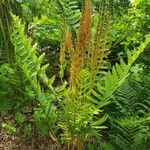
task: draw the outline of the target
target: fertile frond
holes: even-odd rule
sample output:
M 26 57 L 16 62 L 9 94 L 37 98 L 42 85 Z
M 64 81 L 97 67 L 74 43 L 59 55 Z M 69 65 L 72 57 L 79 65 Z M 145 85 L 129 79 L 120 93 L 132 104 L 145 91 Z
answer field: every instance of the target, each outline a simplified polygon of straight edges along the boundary
M 105 65 L 106 61 L 104 60 L 110 52 L 109 50 L 110 46 L 110 42 L 108 38 L 110 33 L 111 19 L 111 15 L 108 8 L 107 3 L 106 1 L 101 1 L 100 4 L 98 20 L 96 31 L 95 37 L 94 44 L 91 50 L 88 55 L 89 55 L 90 59 L 91 77 L 91 85 L 92 87 L 94 83 L 97 78 L 97 76 L 101 68 L 102 70 Z
M 91 2 L 90 0 L 86 0 L 85 2 L 85 6 L 82 13 L 82 17 L 81 17 L 79 30 L 76 44 L 76 54 L 77 52 L 79 56 L 78 56 L 80 60 L 77 61 L 80 61 L 81 68 L 85 67 L 86 64 L 87 66 L 87 62 L 88 60 L 87 55 L 91 48 L 91 36 L 92 32 L 91 34 L 92 28 L 92 11 Z
M 84 68 L 87 64 L 87 54 L 91 47 L 91 34 L 92 20 L 91 15 L 92 17 L 91 10 L 91 2 L 92 1 L 89 0 L 85 1 L 85 6 L 82 13 L 82 17 L 81 17 L 79 30 L 77 39 L 75 47 L 75 52 L 72 58 L 71 65 L 71 71 L 70 69 L 71 74 L 70 79 L 71 79 L 71 83 L 75 81 L 80 70 L 84 69 Z M 74 75 L 75 73 L 75 77 Z M 72 78 L 73 77 L 75 78 Z
M 105 4 L 101 6 L 99 14 L 99 19 L 96 31 L 95 39 L 93 43 L 92 40 L 92 13 L 91 0 L 85 0 L 85 4 L 84 7 L 80 21 L 79 32 L 78 30 L 77 40 L 76 38 L 73 42 L 71 34 L 69 34 L 68 29 L 65 28 L 64 35 L 64 39 L 62 43 L 60 59 L 63 64 L 66 56 L 66 50 L 69 50 L 70 62 L 70 84 L 73 85 L 75 84 L 77 76 L 81 69 L 90 68 L 91 79 L 90 80 L 91 86 L 91 90 L 94 86 L 94 83 L 97 78 L 98 73 L 99 75 L 99 70 L 103 68 L 106 62 L 103 58 L 106 58 L 109 53 L 109 46 L 108 37 L 110 30 L 110 26 L 111 20 L 110 16 L 111 16 L 108 10 L 106 3 Z
M 87 64 L 86 65 L 87 61 L 88 51 L 90 50 L 91 46 L 91 33 L 92 25 L 91 2 L 90 0 L 86 1 L 85 2 L 85 6 L 83 10 L 80 22 L 80 25 L 78 33 L 77 39 L 73 41 L 72 38 L 72 36 L 67 28 L 64 28 L 64 39 L 61 45 L 61 49 L 60 60 L 61 64 L 64 64 L 65 59 L 67 51 L 68 50 L 70 57 L 70 84 L 73 85 L 75 84 L 77 76 L 80 71 L 80 70 L 84 69 L 84 68 Z

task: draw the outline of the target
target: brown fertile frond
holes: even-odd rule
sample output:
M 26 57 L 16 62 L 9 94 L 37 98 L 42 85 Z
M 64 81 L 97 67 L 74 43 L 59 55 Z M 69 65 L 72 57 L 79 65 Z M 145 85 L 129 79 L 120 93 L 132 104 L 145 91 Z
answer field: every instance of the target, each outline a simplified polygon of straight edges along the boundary
M 78 74 L 80 70 L 80 61 L 78 59 L 78 55 L 76 54 L 75 53 L 71 59 L 71 63 L 70 74 L 70 85 L 73 86 L 76 84 L 76 79 Z
M 66 30 L 64 40 L 61 46 L 60 62 L 63 64 L 65 60 L 65 52 L 67 48 L 69 50 L 70 58 L 70 85 L 71 87 L 76 85 L 76 81 L 78 73 L 83 69 L 84 69 L 88 66 L 89 69 L 90 67 L 91 81 L 91 85 L 94 84 L 96 77 L 99 72 L 100 69 L 104 67 L 105 63 L 104 57 L 105 58 L 109 54 L 108 47 L 110 45 L 108 41 L 108 37 L 110 30 L 110 20 L 111 20 L 110 16 L 111 16 L 109 12 L 108 13 L 108 8 L 106 2 L 106 0 L 101 0 L 101 2 L 99 14 L 99 18 L 97 27 L 96 31 L 95 40 L 93 44 L 93 46 L 91 42 L 92 28 L 92 7 L 91 0 L 85 0 L 85 4 L 80 21 L 80 25 L 77 38 L 74 45 L 73 46 L 72 38 L 68 30 Z
M 68 54 L 69 52 L 70 58 L 70 84 L 71 86 L 75 85 L 76 78 L 78 73 L 80 69 L 80 62 L 79 60 L 77 51 L 74 48 L 74 47 L 71 35 L 68 29 L 67 31 L 66 29 L 63 40 L 61 44 L 60 57 L 60 61 L 61 65 L 64 65 L 66 61 L 66 53 Z
M 87 64 L 86 65 L 88 57 L 88 52 L 91 48 L 91 40 L 92 22 L 92 13 L 91 0 L 86 0 L 85 3 L 85 7 L 84 7 L 80 21 L 80 25 L 78 35 L 77 40 L 75 44 L 75 51 L 71 56 L 71 62 L 70 79 L 70 83 L 71 85 L 75 85 L 76 80 L 78 73 L 83 69 Z
M 108 11 L 107 5 L 105 0 L 103 1 L 101 1 L 101 3 L 99 11 L 99 18 L 97 27 L 96 32 L 94 45 L 91 51 L 91 87 L 93 87 L 94 82 L 96 79 L 96 77 L 99 72 L 99 70 L 103 68 L 105 64 L 105 62 L 104 58 L 106 58 L 109 53 L 109 45 L 108 37 L 110 32 L 110 28 L 111 16 L 109 12 Z
M 80 60 L 81 67 L 82 69 L 85 65 L 87 61 L 87 54 L 88 52 L 91 48 L 91 39 L 92 23 L 92 11 L 91 0 L 85 0 L 85 6 L 82 13 L 82 17 L 81 17 L 79 30 L 77 40 L 76 49 L 79 56 L 78 56 Z
M 67 30 L 66 29 L 63 40 L 61 44 L 60 55 L 60 62 L 62 66 L 65 62 L 66 54 L 66 50 L 68 49 L 70 54 L 73 55 L 74 51 L 74 50 L 71 37 L 70 32 Z

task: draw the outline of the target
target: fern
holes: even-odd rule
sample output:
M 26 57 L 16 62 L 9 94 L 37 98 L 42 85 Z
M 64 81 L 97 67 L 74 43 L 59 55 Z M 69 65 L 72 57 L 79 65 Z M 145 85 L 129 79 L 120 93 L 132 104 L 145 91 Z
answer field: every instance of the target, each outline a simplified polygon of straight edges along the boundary
M 82 17 L 81 15 L 80 23 L 79 32 L 78 30 L 77 38 L 74 38 L 70 32 L 70 30 L 66 28 L 64 28 L 64 37 L 62 43 L 60 57 L 60 61 L 61 65 L 63 65 L 65 61 L 65 64 L 68 56 L 71 59 L 69 60 L 70 66 L 70 84 L 73 85 L 75 84 L 77 76 L 78 73 L 87 66 L 88 59 L 87 61 L 88 53 L 89 50 L 90 52 L 91 44 L 91 27 L 92 23 L 91 5 L 91 1 L 85 1 L 85 6 L 82 12 Z M 62 66 L 61 68 L 63 68 Z
M 91 79 L 90 80 L 91 85 L 91 89 L 93 88 L 96 80 L 99 73 L 99 69 L 103 68 L 106 62 L 104 59 L 106 58 L 109 53 L 108 48 L 108 37 L 110 29 L 110 17 L 108 17 L 109 13 L 105 3 L 104 2 L 104 6 L 102 6 L 102 11 L 100 8 L 99 16 L 99 20 L 97 26 L 95 37 L 95 39 L 93 42 L 92 35 L 92 4 L 90 0 L 85 0 L 84 3 L 85 3 L 80 21 L 80 24 L 78 32 L 77 37 L 78 38 L 74 39 L 74 36 L 70 33 L 68 29 L 65 28 L 64 35 L 64 40 L 63 40 L 61 49 L 60 58 L 63 58 L 63 62 L 62 60 L 60 64 L 63 64 L 65 59 L 64 58 L 67 58 L 67 56 L 71 59 L 69 60 L 70 64 L 70 82 L 72 85 L 76 83 L 75 82 L 78 72 L 83 69 L 88 68 L 90 68 Z M 69 52 L 69 57 L 68 55 L 66 56 Z
M 1 13 L 0 18 L 0 44 L 1 54 L 0 54 L 1 56 L 0 61 L 6 62 L 12 64 L 14 60 L 13 55 L 14 55 L 13 52 L 11 43 L 10 42 L 9 43 L 11 34 L 10 31 L 11 17 L 9 11 L 15 11 L 16 6 L 14 5 L 13 4 L 10 0 L 1 1 L 3 0 L 1 0 L 0 3 L 0 15 Z
M 72 33 L 75 33 L 75 31 L 79 26 L 79 20 L 81 13 L 80 11 L 78 2 L 75 0 L 58 0 L 54 3 L 56 3 L 58 8 L 61 13 L 62 17 L 62 21 L 64 22 L 64 25 L 68 27 Z
M 144 50 L 147 45 L 149 44 L 150 40 L 150 34 L 149 34 L 145 37 L 145 41 L 140 45 L 138 49 L 133 52 L 128 51 L 127 53 L 128 57 L 128 63 L 126 64 L 123 59 L 120 60 L 120 64 L 116 64 L 112 69 L 112 72 L 109 71 L 106 75 L 103 81 L 99 81 L 97 84 L 97 91 L 93 90 L 93 95 L 97 97 L 98 99 L 103 100 L 107 100 L 111 98 L 113 94 L 118 88 L 118 87 L 122 85 L 122 84 L 125 80 L 129 74 L 130 68 L 131 70 L 132 65 L 139 56 Z
M 81 138 L 83 134 L 83 130 L 80 126 L 84 126 L 88 134 L 90 133 L 87 124 L 82 123 L 75 121 L 77 120 L 79 121 L 82 117 L 84 120 L 84 113 L 82 112 L 87 112 L 86 121 L 90 126 L 99 122 L 95 118 L 94 113 L 90 109 L 93 105 L 93 111 L 95 107 L 96 109 L 97 115 L 100 115 L 101 106 L 102 107 L 110 103 L 110 99 L 113 95 L 116 90 L 120 87 L 127 77 L 132 66 L 135 61 L 143 51 L 150 41 L 150 36 L 148 35 L 145 40 L 136 51 L 127 53 L 128 57 L 128 63 L 126 64 L 123 59 L 120 60 L 120 64 L 116 64 L 113 68 L 111 73 L 110 71 L 104 76 L 100 70 L 105 66 L 105 59 L 109 53 L 108 49 L 108 45 L 109 41 L 108 40 L 110 21 L 110 17 L 108 17 L 109 13 L 105 4 L 103 5 L 101 10 L 99 14 L 99 21 L 97 27 L 95 38 L 95 40 L 92 44 L 91 35 L 91 1 L 85 1 L 85 6 L 83 10 L 78 34 L 75 45 L 73 43 L 71 35 L 66 28 L 65 33 L 63 44 L 61 51 L 61 56 L 60 54 L 62 65 L 65 61 L 66 55 L 69 50 L 70 64 L 70 83 L 69 87 L 67 91 L 62 98 L 65 99 L 62 107 L 65 112 L 63 113 L 66 120 L 61 122 L 63 122 L 62 127 L 65 133 L 65 137 L 68 138 L 67 135 L 69 135 L 71 141 L 66 141 L 68 145 L 74 145 L 73 141 L 78 141 L 78 136 L 81 144 L 82 139 Z M 98 82 L 96 86 L 95 85 L 98 78 L 102 78 Z M 82 74 L 83 69 L 87 71 Z M 78 133 L 76 130 L 76 125 L 78 128 Z M 87 120 L 90 116 L 91 120 Z M 78 143 L 74 144 L 78 147 Z M 87 106 L 86 110 L 84 106 Z M 94 131 L 97 133 L 95 129 Z
M 56 108 L 52 103 L 52 98 L 47 98 L 46 94 L 40 85 L 40 81 L 44 81 L 42 82 L 50 89 L 51 93 L 55 93 L 52 84 L 55 78 L 56 77 L 53 77 L 49 79 L 46 74 L 45 72 L 48 67 L 48 64 L 41 66 L 41 64 L 43 60 L 45 55 L 44 53 L 38 57 L 37 58 L 36 51 L 36 44 L 32 47 L 31 40 L 31 39 L 26 36 L 25 37 L 24 29 L 24 25 L 22 25 L 20 19 L 12 14 L 13 22 L 13 31 L 11 39 L 15 49 L 15 53 L 16 59 L 18 64 L 22 70 L 27 80 L 29 80 L 36 94 L 36 97 L 39 102 L 38 103 L 39 107 L 33 112 L 35 112 L 34 117 L 37 124 L 37 125 L 42 122 L 42 123 L 46 124 L 51 133 L 54 130 L 57 116 L 56 113 Z
M 43 107 L 40 113 L 49 114 L 54 114 L 49 112 L 51 107 L 49 109 L 50 104 L 46 102 L 44 103 L 45 98 L 45 94 L 41 94 L 42 90 L 40 84 L 40 80 L 53 92 L 58 100 L 60 108 L 59 115 L 60 113 L 59 125 L 63 131 L 66 145 L 65 149 L 83 149 L 84 140 L 86 140 L 90 137 L 97 136 L 100 134 L 101 129 L 106 128 L 105 126 L 101 125 L 107 118 L 107 115 L 101 116 L 102 112 L 101 108 L 109 103 L 111 98 L 116 90 L 120 87 L 127 77 L 132 65 L 139 56 L 143 51 L 150 41 L 150 36 L 148 35 L 145 40 L 136 51 L 127 53 L 128 57 L 128 63 L 126 64 L 123 59 L 120 60 L 120 64 L 117 64 L 113 67 L 112 72 L 107 72 L 105 78 L 99 70 L 105 66 L 105 59 L 109 53 L 107 49 L 109 30 L 109 23 L 107 7 L 103 6 L 104 7 L 100 13 L 99 20 L 97 28 L 97 33 L 95 37 L 95 41 L 93 45 L 91 38 L 91 26 L 92 22 L 91 17 L 91 1 L 87 0 L 85 3 L 85 7 L 83 10 L 78 34 L 75 44 L 73 42 L 72 38 L 73 38 L 66 28 L 65 33 L 66 38 L 64 38 L 65 43 L 62 47 L 61 58 L 63 64 L 64 62 L 65 55 L 68 51 L 65 50 L 69 50 L 70 64 L 70 83 L 68 87 L 66 87 L 65 83 L 61 86 L 53 88 L 52 84 L 55 78 L 53 76 L 50 80 L 47 76 L 45 72 L 48 66 L 48 65 L 41 66 L 41 64 L 45 54 L 40 55 L 42 56 L 37 57 L 36 52 L 36 45 L 31 46 L 31 39 L 26 37 L 24 33 L 24 26 L 22 26 L 18 17 L 13 16 L 14 20 L 14 27 L 12 37 L 12 41 L 14 45 L 16 54 L 16 58 L 19 64 L 27 78 L 31 83 L 33 87 L 43 101 Z M 141 120 L 138 124 L 145 122 L 149 122 L 149 118 Z M 121 132 L 124 128 L 127 124 L 123 124 L 123 129 L 120 126 Z M 96 85 L 97 78 L 102 78 L 100 79 Z M 47 115 L 43 117 L 46 119 Z M 102 40 L 104 36 L 104 41 Z M 108 26 L 105 24 L 108 23 Z
M 101 124 L 107 119 L 107 115 L 105 115 L 100 117 L 97 115 L 101 115 L 102 110 L 100 110 L 98 105 L 96 105 L 91 101 L 87 98 L 89 93 L 90 78 L 90 74 L 88 70 L 83 70 L 78 74 L 77 80 L 77 84 L 73 87 L 69 87 L 64 93 L 63 98 L 63 102 L 61 102 L 62 108 L 62 114 L 60 117 L 60 123 L 59 123 L 64 132 L 64 135 L 66 143 L 66 150 L 69 146 L 71 148 L 70 149 L 74 147 L 83 149 L 83 141 L 88 139 L 88 138 L 92 136 L 94 137 L 99 135 L 99 131 L 104 128 L 107 128 Z
M 115 92 L 114 97 L 112 100 L 112 104 L 110 105 L 111 109 L 110 111 L 109 107 L 107 111 L 111 112 L 109 116 L 110 126 L 110 132 L 109 130 L 110 137 L 110 141 L 116 149 L 132 149 L 130 150 L 139 149 L 147 149 L 149 146 L 149 142 L 148 142 L 150 138 L 149 133 L 150 129 L 149 126 L 150 122 L 149 118 L 150 116 L 149 93 L 149 84 L 148 75 L 144 74 L 144 76 L 142 75 L 140 79 L 139 77 L 137 82 L 134 74 L 132 74 L 128 80 Z M 105 110 L 106 112 L 106 107 Z
M 25 36 L 24 31 L 24 27 L 18 17 L 12 15 L 14 22 L 14 26 L 12 35 L 11 39 L 13 44 L 14 44 L 16 57 L 17 61 L 22 69 L 27 78 L 31 83 L 36 92 L 40 95 L 41 93 L 41 89 L 39 84 L 38 77 L 39 76 L 42 81 L 51 89 L 54 89 L 52 88 L 52 84 L 53 82 L 55 77 L 53 77 L 49 79 L 46 74 L 45 72 L 48 67 L 48 64 L 41 66 L 41 64 L 44 58 L 45 54 L 46 53 L 44 53 L 38 57 L 36 55 L 36 46 L 38 45 L 34 44 L 32 47 L 31 43 L 31 39 Z
M 112 125 L 113 130 L 111 131 L 117 131 L 117 133 L 111 133 L 111 139 L 113 144 L 117 149 L 117 147 L 123 149 L 137 149 L 137 147 L 142 145 L 142 143 L 147 142 L 148 144 L 149 136 L 144 135 L 147 134 L 150 130 L 149 126 L 150 120 L 150 118 L 149 117 L 145 118 L 140 118 L 142 119 L 136 118 L 138 119 L 131 117 L 126 117 L 128 118 L 123 118 L 115 121 Z M 145 147 L 149 146 L 145 143 L 146 144 Z
M 132 81 L 133 79 L 132 78 L 127 81 L 129 82 L 124 82 L 126 83 L 122 85 L 121 88 L 119 88 L 115 94 L 113 101 L 116 105 L 117 106 L 117 110 L 121 112 L 123 116 L 124 115 L 132 115 L 143 116 L 147 116 L 150 111 L 149 94 L 148 89 L 143 82 L 141 83 L 140 83 L 136 81 Z M 132 82 L 133 82 L 135 83 L 133 84 Z M 144 86 L 144 90 L 143 88 Z
M 149 91 L 150 93 L 149 83 L 150 83 L 149 79 L 149 75 L 145 73 L 143 69 L 140 69 L 142 70 L 138 73 L 136 72 L 131 74 L 126 81 L 122 84 L 120 88 L 118 88 L 114 94 L 114 96 L 111 100 L 114 110 L 115 111 L 113 117 L 119 115 L 118 113 L 119 111 L 120 115 L 128 116 L 129 115 L 143 117 L 148 116 L 150 111 L 150 105 L 149 100 L 150 96 Z M 139 78 L 136 78 L 137 77 Z

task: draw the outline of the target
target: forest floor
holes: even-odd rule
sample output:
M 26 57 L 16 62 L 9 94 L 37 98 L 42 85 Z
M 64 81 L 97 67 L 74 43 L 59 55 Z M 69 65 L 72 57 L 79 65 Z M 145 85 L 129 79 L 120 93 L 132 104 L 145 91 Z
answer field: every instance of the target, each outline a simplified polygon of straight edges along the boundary
M 5 133 L 5 132 L 1 130 L 0 135 L 0 150 L 57 150 L 56 146 L 52 144 L 52 143 L 47 140 L 49 139 L 40 138 L 36 138 L 33 144 L 32 143 L 33 140 L 30 138 L 26 138 L 18 136 L 13 135 L 9 135 Z
M 57 150 L 58 148 L 56 144 L 52 141 L 50 137 L 40 137 L 37 135 L 32 136 L 28 137 L 26 137 L 20 134 L 21 133 L 11 134 L 7 133 L 1 126 L 3 122 L 6 122 L 6 120 L 11 120 L 13 117 L 13 115 L 6 113 L 4 116 L 0 115 L 0 150 Z

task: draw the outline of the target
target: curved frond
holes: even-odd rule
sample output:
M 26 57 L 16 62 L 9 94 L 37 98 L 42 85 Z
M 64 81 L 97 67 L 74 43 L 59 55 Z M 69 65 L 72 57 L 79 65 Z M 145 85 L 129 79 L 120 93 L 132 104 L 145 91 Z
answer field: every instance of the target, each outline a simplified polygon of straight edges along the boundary
M 101 100 L 105 100 L 109 99 L 118 88 L 119 87 L 120 87 L 127 77 L 129 75 L 132 65 L 139 56 L 144 50 L 149 43 L 150 41 L 150 34 L 149 34 L 145 37 L 145 41 L 140 45 L 138 49 L 132 52 L 129 51 L 127 52 L 128 56 L 128 63 L 126 64 L 123 59 L 120 60 L 120 64 L 117 63 L 112 69 L 112 72 L 109 71 L 106 75 L 102 83 L 101 81 L 97 83 L 97 91 L 95 91 L 93 92 L 98 94 Z
M 53 83 L 55 78 L 53 77 L 49 79 L 46 74 L 45 72 L 48 67 L 48 64 L 41 66 L 41 64 L 43 60 L 45 55 L 44 53 L 38 57 L 37 58 L 36 51 L 36 45 L 35 43 L 32 47 L 32 43 L 31 39 L 26 36 L 25 37 L 24 29 L 24 25 L 21 24 L 21 22 L 17 16 L 12 15 L 14 25 L 13 27 L 13 31 L 12 35 L 11 40 L 15 48 L 15 52 L 17 61 L 22 69 L 27 78 L 31 83 L 33 87 L 37 92 L 39 94 L 41 93 L 40 84 L 39 86 L 38 75 L 44 83 L 51 89 L 53 89 L 52 87 L 52 83 Z

